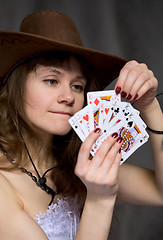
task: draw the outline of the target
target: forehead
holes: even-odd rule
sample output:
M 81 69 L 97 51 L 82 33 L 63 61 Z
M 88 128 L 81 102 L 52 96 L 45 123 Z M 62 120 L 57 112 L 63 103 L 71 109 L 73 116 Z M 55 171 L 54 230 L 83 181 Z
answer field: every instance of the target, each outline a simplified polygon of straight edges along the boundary
M 57 74 L 60 74 L 64 72 L 65 71 L 69 71 L 74 73 L 79 74 L 85 78 L 86 78 L 85 72 L 79 60 L 74 57 L 72 55 L 70 58 L 62 60 L 63 61 L 57 61 L 55 58 L 55 61 L 41 62 L 39 62 L 39 60 L 34 69 L 36 73 L 36 74 L 40 72 L 49 72 Z

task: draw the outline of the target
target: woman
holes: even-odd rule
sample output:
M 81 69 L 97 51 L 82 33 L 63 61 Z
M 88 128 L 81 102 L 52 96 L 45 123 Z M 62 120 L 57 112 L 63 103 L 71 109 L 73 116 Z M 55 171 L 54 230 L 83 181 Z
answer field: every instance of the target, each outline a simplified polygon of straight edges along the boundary
M 89 155 L 91 147 L 100 134 L 100 129 L 96 128 L 82 144 L 69 125 L 68 119 L 83 107 L 86 101 L 86 92 L 104 88 L 120 73 L 115 86 L 116 94 L 121 93 L 122 97 L 134 102 L 149 127 L 158 130 L 163 130 L 162 112 L 155 96 L 157 88 L 157 80 L 145 64 L 140 64 L 135 61 L 126 62 L 125 60 L 93 50 L 84 48 L 79 35 L 72 21 L 66 15 L 52 11 L 43 11 L 27 16 L 21 24 L 20 32 L 0 32 L 1 43 L 0 48 L 1 61 L 0 68 L 1 83 L 0 106 L 0 136 L 1 156 L 0 161 L 1 165 L 0 176 L 0 209 L 1 213 L 0 224 L 1 238 L 5 240 L 16 239 L 44 239 L 81 239 L 107 239 L 116 198 L 122 201 L 136 204 L 163 205 L 163 179 L 162 175 L 163 165 L 161 160 L 163 155 L 162 142 L 162 136 L 156 133 L 150 133 L 155 170 L 153 171 L 124 163 L 120 168 L 122 138 L 118 138 L 118 133 L 114 133 L 106 139 L 92 159 Z

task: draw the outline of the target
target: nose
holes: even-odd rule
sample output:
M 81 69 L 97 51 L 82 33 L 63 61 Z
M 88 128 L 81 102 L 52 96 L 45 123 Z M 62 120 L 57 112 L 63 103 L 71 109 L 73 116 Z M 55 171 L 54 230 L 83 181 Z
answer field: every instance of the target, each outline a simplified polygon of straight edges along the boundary
M 71 89 L 72 88 L 69 88 L 63 87 L 58 96 L 58 103 L 65 103 L 67 105 L 73 105 L 75 102 L 75 98 L 73 93 Z

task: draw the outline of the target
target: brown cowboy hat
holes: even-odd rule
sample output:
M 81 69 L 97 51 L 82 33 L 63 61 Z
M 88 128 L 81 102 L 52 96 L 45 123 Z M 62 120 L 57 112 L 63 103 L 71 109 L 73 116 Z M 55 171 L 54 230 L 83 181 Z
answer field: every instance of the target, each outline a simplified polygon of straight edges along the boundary
M 2 84 L 3 79 L 7 77 L 13 70 L 17 66 L 23 61 L 31 56 L 50 51 L 54 50 L 61 51 L 66 51 L 78 54 L 84 57 L 94 67 L 96 75 L 100 82 L 101 88 L 102 89 L 105 87 L 118 76 L 120 70 L 126 62 L 124 59 L 95 50 L 86 48 L 83 46 L 82 41 L 79 34 L 77 29 L 72 20 L 65 14 L 54 11 L 40 11 L 27 16 L 22 22 L 20 28 L 20 32 L 0 31 L 0 84 Z

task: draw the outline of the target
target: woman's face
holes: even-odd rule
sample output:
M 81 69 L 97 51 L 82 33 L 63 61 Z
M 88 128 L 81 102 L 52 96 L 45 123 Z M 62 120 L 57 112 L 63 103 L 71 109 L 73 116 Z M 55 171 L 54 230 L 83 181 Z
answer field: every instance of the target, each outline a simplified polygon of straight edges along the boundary
M 84 89 L 86 84 L 86 80 L 82 73 L 80 66 L 78 62 L 74 57 L 71 56 L 67 67 L 64 62 L 64 68 L 58 65 L 49 66 L 45 66 L 39 65 L 36 70 L 28 74 L 25 87 L 25 97 L 24 104 L 25 112 L 28 118 L 32 124 L 41 130 L 45 133 L 60 135 L 65 135 L 70 131 L 71 127 L 69 123 L 68 124 L 68 119 L 72 116 L 83 107 L 84 101 Z

